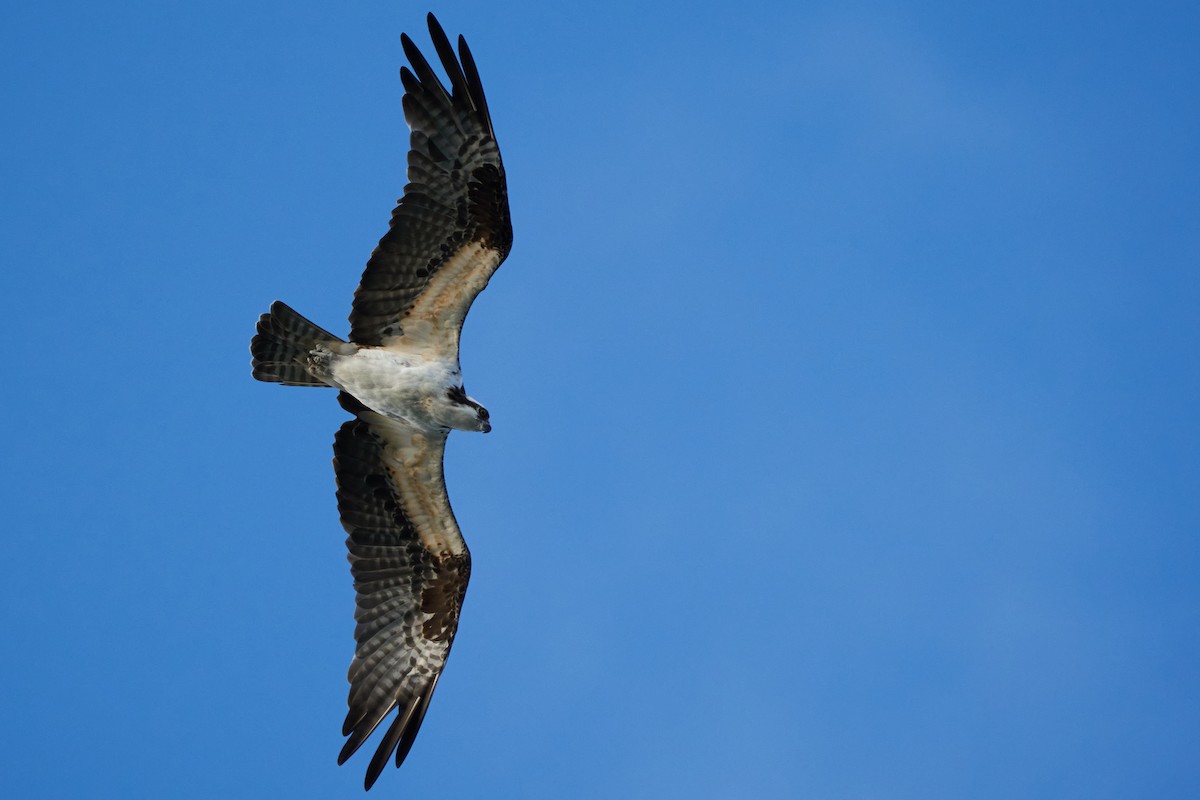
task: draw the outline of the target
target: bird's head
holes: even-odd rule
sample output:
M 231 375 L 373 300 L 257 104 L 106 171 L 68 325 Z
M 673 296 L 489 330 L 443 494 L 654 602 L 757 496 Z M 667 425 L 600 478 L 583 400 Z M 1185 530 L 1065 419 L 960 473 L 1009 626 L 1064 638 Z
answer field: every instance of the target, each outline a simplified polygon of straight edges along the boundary
M 485 433 L 490 432 L 491 428 L 489 411 L 468 395 L 461 387 L 453 387 L 447 391 L 447 397 L 450 401 L 449 410 L 449 427 L 459 430 L 481 432 Z

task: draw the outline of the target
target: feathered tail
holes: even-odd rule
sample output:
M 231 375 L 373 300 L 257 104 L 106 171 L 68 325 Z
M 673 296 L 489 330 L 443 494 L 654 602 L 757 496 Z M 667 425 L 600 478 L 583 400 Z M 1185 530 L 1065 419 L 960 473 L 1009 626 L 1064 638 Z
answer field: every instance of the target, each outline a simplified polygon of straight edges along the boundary
M 311 322 L 282 302 L 277 301 L 272 304 L 268 313 L 262 315 L 257 324 L 257 332 L 251 343 L 253 377 L 259 380 L 297 386 L 329 386 L 314 373 L 314 350 L 319 346 L 334 353 L 353 352 L 356 348 Z

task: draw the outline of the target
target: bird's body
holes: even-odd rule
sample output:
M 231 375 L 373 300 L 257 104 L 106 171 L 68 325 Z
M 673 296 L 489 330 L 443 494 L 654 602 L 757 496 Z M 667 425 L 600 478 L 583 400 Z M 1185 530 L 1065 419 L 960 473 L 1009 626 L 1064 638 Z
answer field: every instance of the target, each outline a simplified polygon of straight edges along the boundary
M 334 454 L 339 514 L 345 531 L 356 595 L 356 651 L 348 674 L 351 684 L 340 764 L 350 757 L 392 711 L 396 712 L 368 767 L 365 785 L 369 789 L 393 752 L 398 767 L 412 745 L 453 642 L 470 572 L 470 555 L 449 504 L 441 463 L 449 430 L 490 431 L 489 412 L 465 393 L 459 361 L 459 338 L 466 312 L 508 253 L 512 237 L 504 172 L 475 63 L 461 36 L 457 54 L 435 19 L 428 15 L 431 37 L 451 85 L 449 93 L 407 35 L 401 39 L 413 71 L 402 68 L 404 114 L 411 128 L 407 184 L 386 233 L 371 256 L 355 294 L 348 342 L 315 325 L 280 301 L 261 317 L 251 346 L 254 377 L 265 382 L 338 388 L 340 404 L 354 415 L 335 435 Z
M 468 408 L 464 414 L 463 404 L 452 399 L 463 391 L 461 371 L 458 363 L 432 353 L 417 351 L 409 352 L 378 348 L 363 348 L 351 355 L 330 354 L 328 373 L 330 384 L 346 392 L 370 409 L 386 417 L 403 422 L 430 435 L 444 429 L 480 430 L 477 408 Z

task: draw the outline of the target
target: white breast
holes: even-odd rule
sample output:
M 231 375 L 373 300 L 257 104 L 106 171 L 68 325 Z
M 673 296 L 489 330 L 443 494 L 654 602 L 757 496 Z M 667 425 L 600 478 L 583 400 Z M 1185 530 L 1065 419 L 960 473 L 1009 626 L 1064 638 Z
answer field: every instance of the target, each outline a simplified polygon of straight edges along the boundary
M 434 405 L 443 403 L 447 387 L 461 386 L 461 377 L 457 363 L 415 354 L 377 348 L 363 348 L 353 355 L 334 358 L 331 367 L 331 374 L 337 386 L 350 394 L 371 409 L 390 417 L 404 420 L 417 427 L 431 430 L 439 426 L 431 416 Z

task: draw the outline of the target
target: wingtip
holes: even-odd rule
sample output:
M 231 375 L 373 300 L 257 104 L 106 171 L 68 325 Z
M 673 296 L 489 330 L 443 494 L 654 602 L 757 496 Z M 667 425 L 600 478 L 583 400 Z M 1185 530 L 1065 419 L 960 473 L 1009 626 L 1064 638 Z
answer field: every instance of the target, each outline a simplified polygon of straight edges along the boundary
M 402 50 L 403 50 L 410 63 L 414 61 L 414 53 L 416 54 L 416 58 L 420 58 L 420 51 L 411 38 L 407 34 L 402 32 L 401 37 Z

